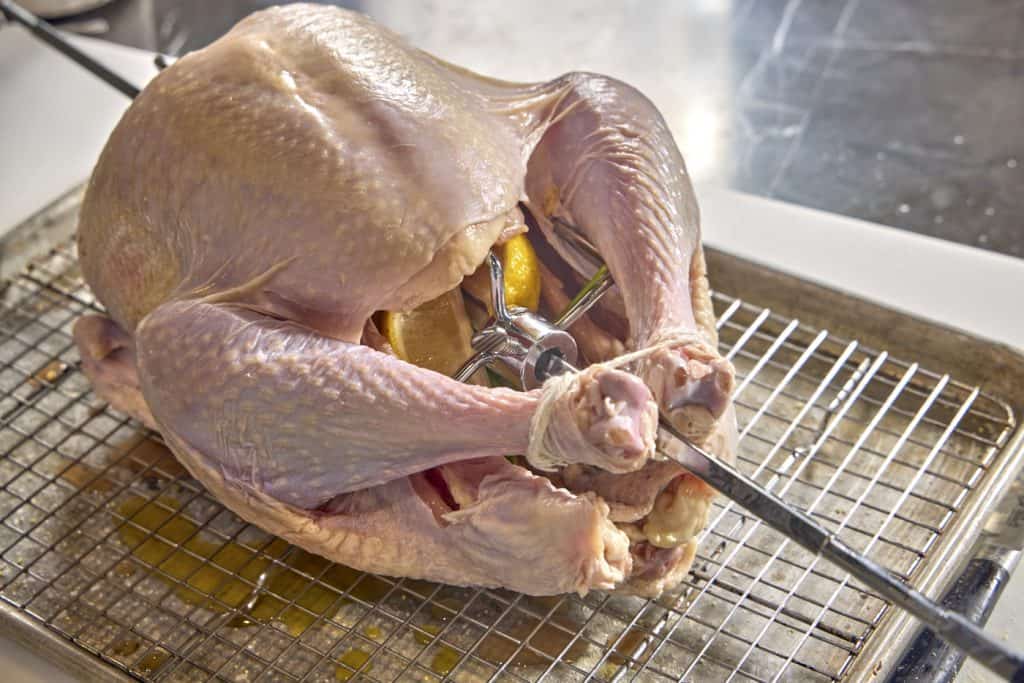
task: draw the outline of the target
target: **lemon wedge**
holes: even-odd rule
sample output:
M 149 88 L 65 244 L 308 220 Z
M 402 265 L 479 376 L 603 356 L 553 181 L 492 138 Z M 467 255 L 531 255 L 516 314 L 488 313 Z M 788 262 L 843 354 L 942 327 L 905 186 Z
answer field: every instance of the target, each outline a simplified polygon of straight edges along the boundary
M 523 307 L 535 312 L 539 304 L 541 285 L 540 269 L 536 253 L 525 234 L 518 234 L 494 249 L 503 267 L 506 304 L 511 307 Z M 464 279 L 463 286 L 474 298 L 486 303 L 490 312 L 490 292 L 488 268 L 486 262 L 471 275 Z
M 413 364 L 450 376 L 474 353 L 471 344 L 473 327 L 466 307 L 461 288 L 456 288 L 408 312 L 382 311 L 376 317 L 380 330 L 398 357 Z M 504 268 L 505 297 L 508 305 L 537 310 L 540 296 L 540 269 L 536 254 L 525 235 L 520 234 L 494 249 Z M 486 264 L 464 280 L 462 287 L 476 299 L 490 303 L 489 280 Z M 473 379 L 478 383 L 485 383 L 485 374 L 479 373 Z
M 383 311 L 380 318 L 381 331 L 398 357 L 413 364 L 450 376 L 474 353 L 470 342 L 473 332 L 460 288 L 456 288 L 408 312 Z

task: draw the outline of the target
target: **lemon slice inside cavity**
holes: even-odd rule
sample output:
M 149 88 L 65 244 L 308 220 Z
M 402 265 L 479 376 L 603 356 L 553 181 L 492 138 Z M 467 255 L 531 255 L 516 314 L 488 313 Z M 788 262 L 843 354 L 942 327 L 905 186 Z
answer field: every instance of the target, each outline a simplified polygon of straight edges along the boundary
M 385 311 L 380 317 L 381 331 L 398 357 L 413 364 L 450 376 L 454 374 L 473 352 L 470 341 L 473 333 L 461 291 L 456 288 L 408 312 Z
M 540 269 L 536 253 L 525 234 L 518 234 L 494 249 L 503 267 L 506 304 L 511 307 L 522 307 L 535 312 L 539 304 L 541 285 Z M 485 263 L 471 275 L 464 279 L 463 286 L 474 298 L 486 303 L 490 311 L 490 290 L 488 269 Z
M 464 280 L 461 288 L 456 288 L 408 312 L 382 311 L 377 319 L 381 332 L 399 358 L 419 366 L 450 376 L 473 354 L 471 343 L 473 329 L 462 293 L 462 287 L 478 300 L 489 304 L 490 299 L 488 271 L 485 264 Z M 539 303 L 541 282 L 539 265 L 536 254 L 525 235 L 519 234 L 494 249 L 504 268 L 505 297 L 508 305 L 536 310 Z M 484 376 L 482 372 L 473 378 L 479 383 L 483 383 Z

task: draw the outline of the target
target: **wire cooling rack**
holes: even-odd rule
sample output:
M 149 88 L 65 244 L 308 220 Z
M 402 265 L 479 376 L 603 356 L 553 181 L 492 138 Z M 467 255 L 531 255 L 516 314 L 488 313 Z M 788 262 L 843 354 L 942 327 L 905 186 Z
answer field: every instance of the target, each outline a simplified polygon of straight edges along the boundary
M 166 681 L 407 681 L 841 680 L 870 640 L 884 637 L 889 606 L 836 568 L 801 550 L 724 500 L 716 504 L 691 573 L 679 589 L 654 601 L 601 593 L 540 599 L 498 590 L 469 589 L 368 575 L 313 557 L 238 520 L 189 477 L 155 436 L 96 399 L 80 371 L 70 332 L 75 318 L 98 307 L 81 278 L 72 249 L 62 246 L 35 262 L 5 285 L 0 312 L 0 595 L 47 638 L 67 642 L 140 679 Z M 933 561 L 936 547 L 982 486 L 1015 425 L 1008 405 L 967 384 L 717 292 L 714 296 L 723 348 L 739 370 L 735 396 L 741 431 L 739 466 L 838 532 L 842 539 L 913 583 Z

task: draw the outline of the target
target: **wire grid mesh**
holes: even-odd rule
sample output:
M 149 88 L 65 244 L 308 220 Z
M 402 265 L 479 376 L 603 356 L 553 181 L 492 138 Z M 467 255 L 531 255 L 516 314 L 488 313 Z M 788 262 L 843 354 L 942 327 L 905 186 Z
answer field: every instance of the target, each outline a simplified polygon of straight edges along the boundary
M 601 593 L 540 599 L 498 590 L 469 589 L 367 575 L 300 552 L 232 516 L 189 477 L 154 436 L 96 399 L 80 371 L 69 331 L 77 316 L 96 308 L 70 248 L 57 248 L 5 287 L 0 313 L 0 597 L 37 618 L 53 632 L 140 678 L 165 681 L 230 680 L 618 681 L 623 680 L 840 680 L 887 610 L 886 602 L 751 518 L 726 500 L 716 503 L 692 571 L 679 589 L 654 601 Z M 715 294 L 722 345 L 739 370 L 736 403 L 741 432 L 740 468 L 839 532 L 844 540 L 910 581 L 999 453 L 1015 422 L 1008 406 L 970 386 L 721 294 Z

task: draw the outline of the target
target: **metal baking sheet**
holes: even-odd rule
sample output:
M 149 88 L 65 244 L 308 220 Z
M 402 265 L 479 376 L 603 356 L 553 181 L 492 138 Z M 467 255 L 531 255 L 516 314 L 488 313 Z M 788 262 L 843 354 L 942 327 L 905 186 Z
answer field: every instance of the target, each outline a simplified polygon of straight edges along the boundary
M 155 436 L 99 401 L 80 372 L 69 329 L 79 315 L 99 308 L 80 277 L 70 237 L 80 194 L 72 192 L 5 240 L 0 308 L 0 628 L 87 678 L 111 680 L 118 675 L 158 681 L 440 681 L 859 680 L 886 672 L 911 634 L 912 622 L 837 569 L 788 543 L 726 500 L 717 502 L 692 571 L 679 590 L 654 601 L 597 593 L 537 599 L 505 591 L 472 589 L 368 575 L 308 555 L 235 518 L 189 477 Z M 1012 350 L 712 250 L 708 253 L 723 349 L 736 364 L 741 468 L 833 528 L 843 539 L 928 593 L 935 594 L 966 560 L 983 516 L 1020 464 L 1022 436 L 1017 426 L 1024 377 L 1024 359 Z

